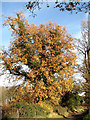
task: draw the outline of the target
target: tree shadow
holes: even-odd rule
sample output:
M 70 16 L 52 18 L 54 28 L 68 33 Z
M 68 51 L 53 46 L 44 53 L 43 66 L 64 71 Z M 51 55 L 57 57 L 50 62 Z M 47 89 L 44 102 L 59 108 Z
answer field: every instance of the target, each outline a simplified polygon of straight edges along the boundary
M 79 114 L 75 114 L 70 117 L 72 117 L 76 120 L 83 120 L 83 117 L 89 113 L 89 109 L 86 109 L 86 110 Z

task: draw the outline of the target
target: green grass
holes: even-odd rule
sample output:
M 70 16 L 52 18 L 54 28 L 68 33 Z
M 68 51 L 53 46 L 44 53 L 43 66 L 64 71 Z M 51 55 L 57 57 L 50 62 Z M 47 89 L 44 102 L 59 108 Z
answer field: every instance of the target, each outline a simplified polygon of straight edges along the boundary
M 67 107 L 63 107 L 59 105 L 58 106 L 54 105 L 51 105 L 49 102 L 45 101 L 47 102 L 42 102 L 39 104 L 30 104 L 18 103 L 13 105 L 12 108 L 11 107 L 10 105 L 10 108 L 8 108 L 6 107 L 4 111 L 5 112 L 5 116 L 7 116 L 9 118 L 17 118 L 15 117 L 19 118 L 17 117 L 22 118 L 60 118 L 67 117 L 69 115 L 70 111 Z M 85 109 L 81 106 L 77 106 L 79 107 L 76 107 L 75 111 L 78 112 L 82 111 Z M 18 113 L 14 112 L 12 113 L 12 110 L 13 110 L 16 111 L 18 110 Z M 12 109 L 11 111 L 10 109 L 11 109 Z M 87 118 L 87 116 L 85 117 Z M 85 119 L 87 120 L 89 119 Z

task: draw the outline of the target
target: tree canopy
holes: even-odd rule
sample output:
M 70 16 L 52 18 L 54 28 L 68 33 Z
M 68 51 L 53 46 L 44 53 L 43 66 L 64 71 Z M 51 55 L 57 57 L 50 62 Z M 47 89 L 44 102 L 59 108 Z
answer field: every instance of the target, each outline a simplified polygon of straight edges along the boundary
M 63 11 L 67 11 L 71 12 L 71 13 L 75 11 L 76 15 L 79 11 L 80 12 L 88 13 L 89 12 L 90 4 L 89 2 L 86 2 L 82 0 L 72 0 L 74 1 L 69 0 L 68 2 L 66 1 L 65 0 L 60 2 L 59 0 L 55 0 L 54 5 L 55 3 L 54 8 L 60 9 L 58 10 Z M 49 0 L 48 0 L 44 2 L 43 1 L 43 0 L 42 1 L 38 0 L 31 0 L 26 4 L 26 8 L 30 11 L 30 15 L 33 15 L 35 18 L 36 13 L 35 15 L 35 10 L 38 9 L 39 10 L 43 8 L 42 5 L 42 4 L 46 3 L 47 9 L 50 7 L 51 7 L 50 4 Z
M 66 91 L 68 91 L 72 90 L 73 84 L 73 79 L 72 77 L 75 72 L 74 67 L 76 63 L 76 56 L 74 52 L 75 45 L 74 44 L 74 38 L 67 32 L 66 27 L 61 26 L 55 23 L 49 22 L 45 25 L 44 24 L 40 24 L 39 26 L 33 24 L 29 24 L 28 21 L 22 13 L 17 13 L 17 17 L 16 18 L 8 17 L 5 21 L 4 25 L 8 25 L 9 27 L 12 31 L 13 39 L 8 49 L 9 50 L 2 50 L 1 54 L 0 55 L 3 62 L 4 70 L 8 70 L 10 74 L 15 75 L 16 77 L 16 81 L 20 81 L 23 77 L 23 82 L 20 86 L 22 87 L 17 86 L 18 94 L 15 99 L 19 101 L 23 99 L 27 101 L 38 102 L 45 99 L 50 99 L 53 103 L 57 103 L 60 99 L 60 96 L 65 94 Z M 27 70 L 23 70 L 23 65 L 27 66 Z

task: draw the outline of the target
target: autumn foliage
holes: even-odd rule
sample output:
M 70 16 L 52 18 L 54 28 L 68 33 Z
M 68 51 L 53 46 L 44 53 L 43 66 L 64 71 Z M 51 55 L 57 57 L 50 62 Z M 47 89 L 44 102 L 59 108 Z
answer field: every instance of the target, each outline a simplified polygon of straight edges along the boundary
M 52 101 L 54 103 L 58 103 L 59 99 L 60 101 L 60 96 L 65 94 L 66 91 L 70 91 L 72 89 L 73 85 L 73 81 L 72 76 L 74 73 L 74 67 L 76 63 L 76 56 L 74 52 L 74 40 L 70 34 L 68 34 L 66 28 L 59 25 L 55 23 L 49 22 L 45 24 L 47 25 L 41 24 L 37 26 L 33 24 L 29 24 L 28 19 L 27 21 L 22 13 L 17 13 L 17 17 L 16 18 L 8 17 L 5 21 L 4 25 L 8 25 L 9 27 L 12 31 L 13 39 L 7 51 L 5 50 L 2 51 L 1 56 L 5 70 L 8 70 L 11 74 L 16 76 L 16 81 L 20 81 L 23 77 L 23 83 L 19 87 L 17 86 L 14 90 L 14 92 L 17 87 L 18 94 L 16 91 L 16 100 L 20 101 L 22 99 L 28 102 L 28 101 L 36 103 L 43 100 L 48 99 Z M 29 70 L 23 70 L 23 65 L 27 66 Z

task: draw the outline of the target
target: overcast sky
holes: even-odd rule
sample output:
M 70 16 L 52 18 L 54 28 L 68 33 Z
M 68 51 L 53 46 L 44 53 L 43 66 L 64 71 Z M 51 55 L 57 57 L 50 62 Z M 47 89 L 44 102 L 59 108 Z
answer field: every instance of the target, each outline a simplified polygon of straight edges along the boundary
M 81 27 L 81 21 L 83 20 L 87 20 L 88 18 L 88 14 L 84 13 L 80 12 L 82 13 L 75 14 L 74 11 L 71 15 L 71 13 L 67 11 L 63 12 L 60 12 L 58 8 L 54 8 L 54 2 L 51 2 L 49 3 L 51 7 L 49 8 L 46 7 L 46 2 L 44 2 L 43 6 L 42 4 L 42 8 L 41 10 L 37 10 L 34 12 L 38 15 L 34 18 L 31 16 L 29 16 L 29 13 L 25 6 L 26 4 L 26 2 L 6 2 L 2 0 L 2 2 L 0 2 L 0 15 L 9 16 L 11 16 L 16 17 L 16 16 L 15 12 L 21 10 L 23 11 L 25 16 L 26 16 L 26 19 L 28 19 L 29 23 L 33 23 L 37 25 L 39 25 L 41 23 L 45 24 L 45 23 L 50 21 L 55 22 L 60 25 L 66 26 L 66 27 L 68 31 L 72 36 L 77 38 L 80 37 Z M 10 42 L 11 36 L 11 31 L 6 27 L 2 27 L 1 25 L 4 21 L 4 17 L 0 18 L 0 35 L 2 38 L 0 40 L 0 47 L 1 45 L 6 47 L 7 48 Z M 0 85 L 2 85 L 3 84 L 2 79 L 3 81 L 3 77 L 0 77 Z

